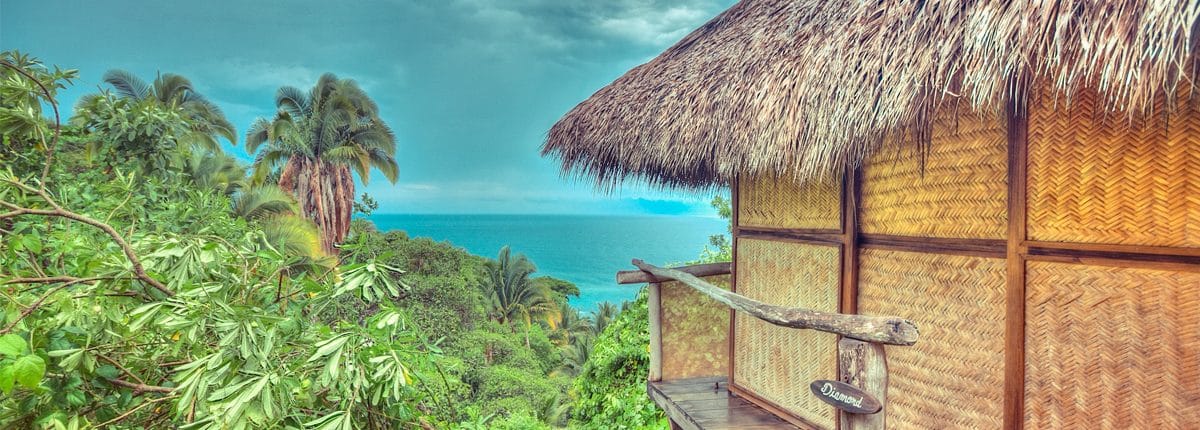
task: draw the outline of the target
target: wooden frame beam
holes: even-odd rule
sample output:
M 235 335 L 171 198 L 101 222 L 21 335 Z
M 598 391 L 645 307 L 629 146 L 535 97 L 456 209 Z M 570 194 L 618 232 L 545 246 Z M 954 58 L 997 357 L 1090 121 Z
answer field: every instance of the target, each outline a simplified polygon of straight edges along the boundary
M 975 256 L 993 258 L 1004 258 L 1007 254 L 1007 240 L 979 239 L 962 239 L 915 237 L 884 235 L 861 235 L 859 239 L 862 248 L 872 248 L 914 252 Z
M 740 228 L 737 232 L 737 237 L 749 239 L 758 239 L 778 241 L 785 241 L 814 244 L 839 246 L 843 244 L 844 234 L 839 232 L 827 233 L 812 233 L 806 234 L 791 232 L 784 230 L 768 230 L 760 229 Z

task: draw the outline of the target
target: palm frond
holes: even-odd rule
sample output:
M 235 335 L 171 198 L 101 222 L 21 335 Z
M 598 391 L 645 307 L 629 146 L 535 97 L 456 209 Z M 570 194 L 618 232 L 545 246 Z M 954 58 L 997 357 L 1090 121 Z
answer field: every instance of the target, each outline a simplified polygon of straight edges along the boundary
M 269 141 L 272 123 L 263 118 L 257 118 L 251 125 L 247 131 L 245 138 L 245 151 L 252 154 L 258 151 L 259 146 Z
M 337 88 L 337 84 L 339 80 L 335 74 L 331 73 L 324 73 L 319 77 L 317 82 L 313 89 L 312 93 L 314 100 L 320 100 L 324 102 L 329 94 L 336 92 Z
M 387 127 L 380 123 L 373 122 L 356 130 L 346 139 L 352 144 L 368 149 L 378 149 L 382 150 L 389 155 L 394 155 L 395 151 L 395 137 Z
M 389 182 L 395 184 L 398 178 L 398 166 L 397 162 L 393 156 L 381 150 L 373 149 L 367 150 L 370 166 L 380 171 Z M 362 181 L 366 184 L 366 178 Z
M 176 104 L 181 104 L 199 97 L 195 91 L 192 83 L 186 77 L 176 74 L 168 73 L 161 75 L 154 80 L 153 85 L 153 94 L 161 103 L 169 105 Z
M 252 164 L 256 172 L 261 169 L 267 171 L 275 170 L 289 159 L 296 154 L 281 147 L 277 144 L 272 144 L 265 147 L 262 151 L 258 152 Z
M 303 118 L 308 116 L 311 112 L 311 101 L 308 95 L 299 89 L 291 86 L 284 86 L 277 89 L 275 100 L 276 106 L 280 109 L 286 111 L 292 118 Z
M 190 148 L 201 153 L 209 152 L 214 153 L 221 153 L 222 149 L 218 141 L 214 138 L 212 134 L 202 131 L 192 130 L 183 135 L 178 138 L 178 142 L 186 148 Z
M 256 220 L 271 216 L 298 213 L 298 208 L 296 202 L 289 194 L 277 186 L 269 185 L 262 185 L 241 190 L 235 198 L 233 204 L 233 213 L 237 216 L 245 219 Z
M 327 257 L 321 248 L 319 230 L 312 222 L 302 217 L 291 215 L 278 215 L 264 218 L 260 220 L 267 242 L 274 248 L 286 255 L 303 258 L 320 265 Z
M 114 87 L 118 96 L 139 101 L 143 100 L 151 96 L 152 89 L 150 85 L 135 75 L 127 71 L 117 69 L 107 71 L 102 77 L 102 81 Z
M 205 131 L 227 139 L 233 145 L 237 145 L 236 132 L 231 122 L 229 122 L 224 113 L 216 104 L 197 94 L 189 91 L 187 94 L 196 94 L 186 100 L 181 102 L 180 106 L 193 123 L 203 126 Z
M 239 163 L 233 158 L 224 154 L 194 152 L 185 161 L 183 170 L 197 187 L 203 189 L 215 189 L 225 194 L 231 194 L 244 187 L 246 179 L 246 168 Z

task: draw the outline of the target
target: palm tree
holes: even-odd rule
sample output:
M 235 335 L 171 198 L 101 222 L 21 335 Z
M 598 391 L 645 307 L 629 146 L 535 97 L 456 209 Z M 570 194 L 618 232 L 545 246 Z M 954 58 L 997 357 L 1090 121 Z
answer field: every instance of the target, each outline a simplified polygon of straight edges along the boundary
M 603 332 L 606 327 L 614 320 L 618 313 L 618 307 L 611 302 L 605 301 L 598 304 L 597 310 L 593 315 L 593 323 L 594 333 L 598 335 Z
M 573 405 L 566 394 L 552 393 L 542 397 L 538 403 L 533 406 L 536 408 L 536 416 L 554 428 L 565 428 Z
M 572 343 L 563 349 L 563 362 L 553 373 L 554 376 L 564 375 L 570 377 L 578 376 L 582 371 L 586 362 L 587 362 L 594 345 L 595 338 L 589 334 L 578 338 Z
M 578 338 L 591 335 L 591 321 L 580 314 L 578 310 L 569 305 L 566 301 L 559 301 L 558 319 L 550 326 L 554 329 L 551 334 L 551 339 L 560 346 L 567 346 L 573 344 Z
M 323 248 L 330 253 L 336 253 L 336 245 L 343 242 L 349 230 L 355 193 L 355 187 L 351 172 L 355 172 L 364 184 L 368 183 L 371 168 L 378 169 L 391 183 L 396 181 L 398 169 L 395 159 L 395 136 L 379 116 L 377 104 L 353 81 L 326 74 L 321 76 L 315 86 L 307 93 L 293 87 L 282 87 L 277 91 L 276 102 L 278 112 L 273 120 L 257 119 L 246 135 L 246 150 L 256 154 L 254 177 L 265 177 L 279 167 L 279 185 L 299 201 L 302 215 L 314 221 L 321 230 Z
M 218 107 L 195 90 L 194 86 L 185 76 L 174 74 L 160 74 L 150 85 L 127 70 L 110 70 L 101 79 L 113 87 L 118 97 L 140 103 L 153 103 L 176 109 L 187 119 L 192 132 L 180 138 L 187 143 L 219 153 L 220 147 L 216 137 L 223 137 L 232 144 L 236 144 L 236 131 Z
M 499 251 L 497 260 L 488 260 L 484 266 L 485 275 L 484 288 L 490 296 L 492 318 L 499 322 L 510 326 L 515 321 L 521 321 L 525 326 L 527 347 L 529 344 L 528 330 L 535 318 L 550 322 L 557 318 L 557 305 L 552 294 L 547 288 L 531 281 L 530 276 L 536 271 L 536 267 L 522 254 L 512 255 L 510 248 L 506 246 Z

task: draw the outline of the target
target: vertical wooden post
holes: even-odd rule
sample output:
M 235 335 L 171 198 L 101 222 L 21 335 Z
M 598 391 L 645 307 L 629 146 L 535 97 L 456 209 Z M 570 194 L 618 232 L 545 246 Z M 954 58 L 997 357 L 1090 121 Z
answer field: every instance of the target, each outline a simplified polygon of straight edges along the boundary
M 860 186 L 859 169 L 847 168 L 843 178 L 842 209 L 842 246 L 841 279 L 839 307 L 840 314 L 858 314 L 858 275 L 859 271 L 858 262 L 859 251 L 858 238 L 858 209 L 860 197 Z M 846 414 L 839 414 L 836 425 L 840 428 L 845 421 Z
M 840 303 L 840 312 L 846 314 L 856 314 L 858 302 L 858 257 L 859 253 L 858 240 L 858 209 L 860 197 L 860 181 L 858 169 L 848 169 L 844 180 L 842 210 L 843 214 L 842 275 L 842 279 Z
M 1032 94 L 1026 83 L 1019 83 L 1021 90 L 1015 92 L 1014 99 L 1009 101 L 1007 108 L 1008 146 L 1008 220 L 1006 292 L 1005 373 L 1003 428 L 1007 430 L 1019 430 L 1023 429 L 1024 411 L 1025 336 L 1025 266 L 1027 226 L 1027 189 L 1028 99 Z
M 738 290 L 737 285 L 738 243 L 740 202 L 739 204 L 740 184 L 740 174 L 730 181 L 731 203 L 731 269 L 729 285 L 729 290 L 736 293 Z M 735 365 L 736 325 L 737 315 L 735 309 L 729 308 L 729 324 L 727 334 L 728 383 L 730 387 L 736 386 L 735 377 Z
M 839 410 L 839 429 L 844 430 L 885 430 L 885 420 L 887 409 L 887 388 L 888 376 L 884 346 L 879 344 L 869 343 L 847 338 L 839 340 L 838 349 L 839 377 L 841 381 L 859 388 L 877 399 L 883 407 L 877 414 L 851 414 Z
M 662 340 L 661 317 L 661 283 L 650 283 L 648 289 L 649 335 L 650 339 L 649 350 L 649 372 L 648 379 L 652 382 L 662 381 Z

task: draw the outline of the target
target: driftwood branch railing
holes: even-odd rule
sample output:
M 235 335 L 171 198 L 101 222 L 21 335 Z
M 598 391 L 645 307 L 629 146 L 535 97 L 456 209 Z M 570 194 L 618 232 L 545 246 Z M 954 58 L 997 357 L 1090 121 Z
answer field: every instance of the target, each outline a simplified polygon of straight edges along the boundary
M 769 323 L 785 327 L 800 329 L 811 329 L 840 335 L 849 338 L 869 342 L 897 345 L 913 345 L 917 340 L 919 332 L 915 324 L 907 320 L 893 317 L 881 317 L 832 313 L 799 308 L 792 308 L 772 305 L 757 301 L 720 288 L 706 282 L 691 274 L 678 270 L 658 267 L 635 259 L 632 264 L 646 272 L 660 278 L 674 279 L 736 310 L 744 312 Z
M 888 375 L 883 344 L 905 346 L 915 344 L 920 334 L 915 324 L 903 318 L 845 314 L 779 306 L 764 303 L 721 288 L 699 278 L 731 273 L 730 263 L 707 264 L 675 268 L 661 268 L 636 259 L 632 263 L 640 270 L 617 272 L 617 279 L 620 284 L 649 283 L 649 311 L 651 339 L 650 352 L 650 381 L 662 380 L 662 317 L 661 282 L 677 281 L 724 305 L 769 323 L 784 327 L 815 330 L 843 336 L 838 345 L 838 381 L 813 381 L 811 388 L 813 394 L 840 410 L 840 428 L 844 430 L 883 429 L 885 425 L 882 410 L 886 410 L 886 390 Z

